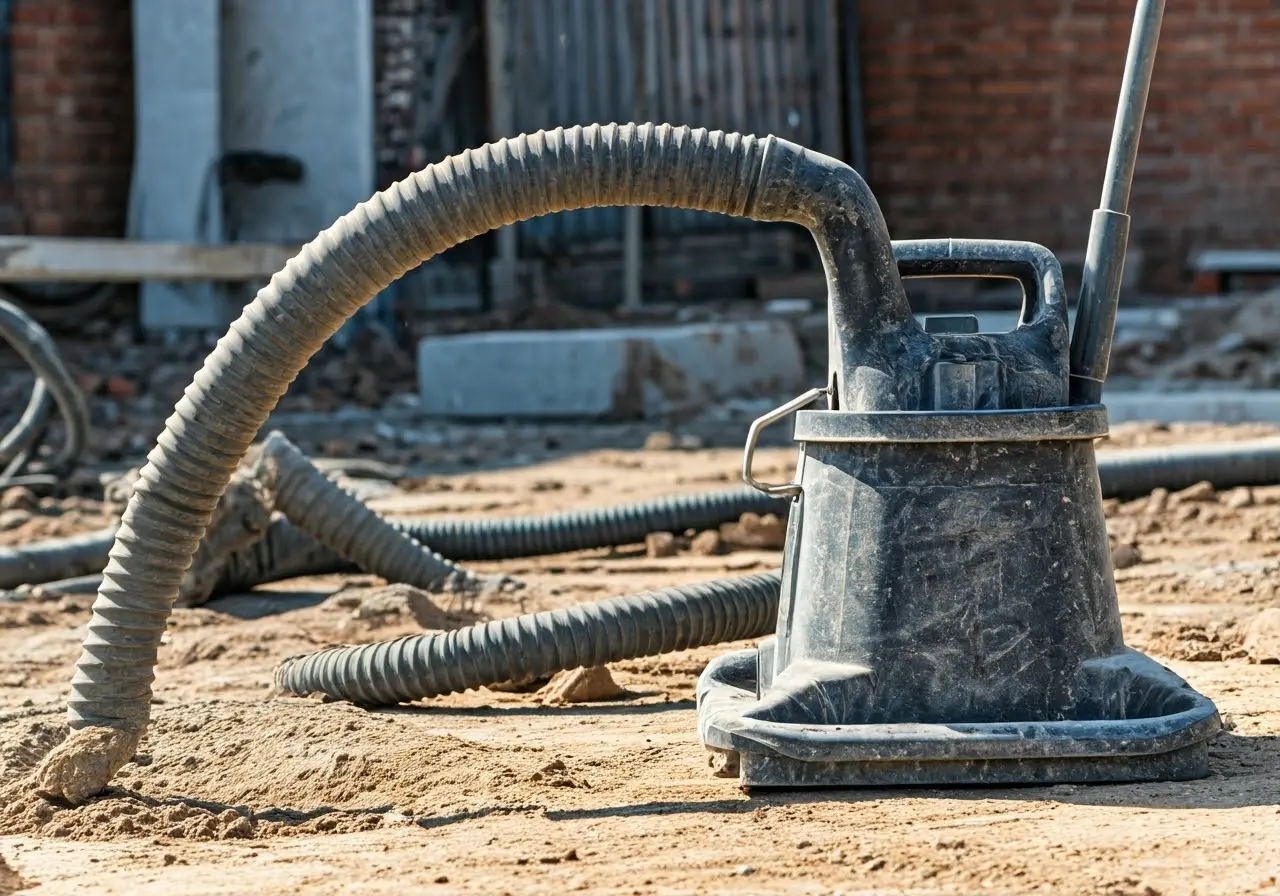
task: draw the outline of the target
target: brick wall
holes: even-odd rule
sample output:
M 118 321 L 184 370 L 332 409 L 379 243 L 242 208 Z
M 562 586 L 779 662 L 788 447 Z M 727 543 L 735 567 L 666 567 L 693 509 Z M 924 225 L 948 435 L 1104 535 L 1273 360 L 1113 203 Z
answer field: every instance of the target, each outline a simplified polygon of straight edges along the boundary
M 864 0 L 862 45 L 869 176 L 895 237 L 978 236 L 1035 239 L 1062 253 L 1084 249 L 1091 210 L 1097 205 L 1133 10 L 1133 0 Z M 1280 69 L 1280 4 L 1272 0 L 1176 0 L 1167 6 L 1130 210 L 1134 218 L 1133 242 L 1143 248 L 1145 286 L 1163 291 L 1185 288 L 1182 265 L 1190 250 L 1207 245 L 1280 248 Z
M 131 170 L 133 134 L 133 103 L 130 0 L 14 0 L 11 20 L 14 151 L 13 194 L 16 230 L 41 235 L 122 235 L 124 227 Z
M 1133 6 L 1132 0 L 862 0 L 862 59 L 869 178 L 897 238 L 941 235 L 1028 238 L 1067 253 L 1083 249 L 1090 212 L 1097 202 Z M 1163 291 L 1186 287 L 1181 265 L 1190 251 L 1201 246 L 1280 247 L 1280 62 L 1280 2 L 1276 0 L 1177 0 L 1168 4 L 1133 196 L 1134 242 L 1144 250 L 1146 286 Z M 18 229 L 45 234 L 115 234 L 123 231 L 133 137 L 129 0 L 13 0 L 15 198 Z M 482 75 L 462 79 L 478 96 L 459 95 L 439 128 L 421 134 L 417 120 L 433 69 L 432 50 L 460 5 L 453 0 L 374 0 L 378 161 L 382 183 L 482 138 Z

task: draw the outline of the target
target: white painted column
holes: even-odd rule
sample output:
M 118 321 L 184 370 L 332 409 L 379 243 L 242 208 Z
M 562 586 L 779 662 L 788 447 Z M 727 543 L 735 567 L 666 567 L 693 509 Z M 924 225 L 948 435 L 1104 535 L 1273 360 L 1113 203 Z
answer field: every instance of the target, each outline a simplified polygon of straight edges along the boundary
M 147 241 L 220 242 L 221 226 L 220 204 L 211 169 L 221 151 L 219 62 L 220 4 L 215 0 L 133 0 L 135 88 L 135 158 L 129 214 L 128 236 Z M 211 284 L 143 283 L 140 296 L 142 324 L 147 329 L 195 328 L 218 329 L 225 325 L 230 311 L 218 288 Z

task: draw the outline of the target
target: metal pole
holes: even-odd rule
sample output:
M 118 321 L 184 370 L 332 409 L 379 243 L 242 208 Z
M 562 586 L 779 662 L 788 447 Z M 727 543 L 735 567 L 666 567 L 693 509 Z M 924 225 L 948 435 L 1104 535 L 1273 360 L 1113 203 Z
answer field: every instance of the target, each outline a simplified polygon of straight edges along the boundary
M 636 123 L 645 123 L 653 112 L 648 93 L 648 62 L 651 39 L 649 28 L 649 8 L 654 4 L 641 0 L 631 0 L 628 10 L 631 29 L 631 54 L 635 77 L 633 106 Z M 643 225 L 644 221 L 643 207 L 630 206 L 624 209 L 623 266 L 623 279 L 624 291 L 622 307 L 634 311 L 642 306 Z
M 511 48 L 509 38 L 511 15 L 511 0 L 486 0 L 484 7 L 484 32 L 486 44 L 490 139 L 494 141 L 514 135 L 513 77 L 511 69 Z M 517 271 L 519 252 L 518 232 L 513 224 L 499 229 L 495 232 L 496 253 L 491 284 L 494 305 L 501 308 L 515 306 L 518 298 Z
M 850 165 L 865 179 L 868 175 L 861 82 L 860 37 L 860 0 L 845 0 L 842 15 L 845 74 L 844 80 Z
M 1108 369 L 1130 225 L 1127 212 L 1140 137 L 1165 4 L 1163 0 L 1138 0 L 1111 142 L 1100 206 L 1093 214 L 1071 347 L 1070 392 L 1072 405 L 1099 404 Z

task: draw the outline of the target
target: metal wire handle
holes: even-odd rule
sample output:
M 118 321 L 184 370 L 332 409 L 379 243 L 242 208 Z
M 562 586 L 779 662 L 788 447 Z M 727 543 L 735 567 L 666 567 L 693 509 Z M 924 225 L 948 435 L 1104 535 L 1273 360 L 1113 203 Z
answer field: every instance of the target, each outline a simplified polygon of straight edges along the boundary
M 746 484 L 766 494 L 776 497 L 793 497 L 801 493 L 801 486 L 794 481 L 783 484 L 770 484 L 756 480 L 752 474 L 753 459 L 760 432 L 766 427 L 809 405 L 818 399 L 831 394 L 828 387 L 812 389 L 758 418 L 751 424 L 747 436 L 742 465 L 742 478 Z

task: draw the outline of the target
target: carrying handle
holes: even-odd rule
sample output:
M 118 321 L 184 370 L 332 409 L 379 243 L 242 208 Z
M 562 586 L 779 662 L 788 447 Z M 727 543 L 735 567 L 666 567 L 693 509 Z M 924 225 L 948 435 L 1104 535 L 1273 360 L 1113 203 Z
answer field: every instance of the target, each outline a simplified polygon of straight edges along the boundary
M 1040 244 L 1024 241 L 981 239 L 924 239 L 893 241 L 893 249 L 900 276 L 904 278 L 949 277 L 999 277 L 1017 280 L 1023 288 L 1024 298 L 1019 325 L 1030 325 L 1052 318 L 1067 322 L 1064 279 L 1060 263 L 1050 250 Z
M 814 388 L 759 417 L 749 427 L 742 464 L 742 477 L 746 484 L 768 495 L 775 497 L 794 497 L 802 491 L 800 485 L 794 481 L 783 484 L 771 484 L 756 480 L 752 474 L 753 459 L 760 433 L 768 426 L 807 406 L 820 398 L 830 394 L 829 388 Z

